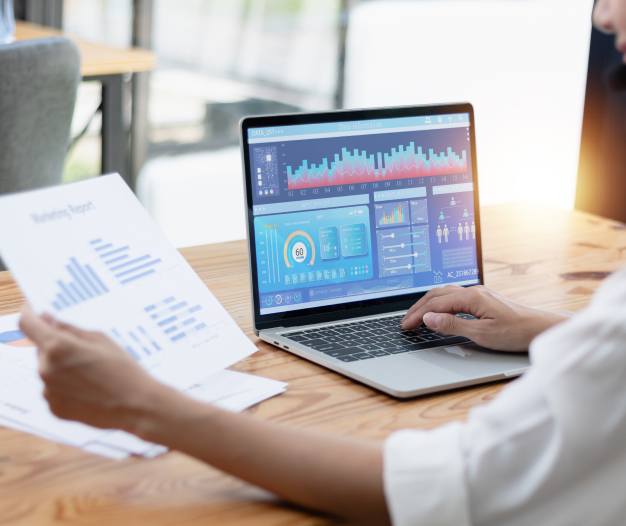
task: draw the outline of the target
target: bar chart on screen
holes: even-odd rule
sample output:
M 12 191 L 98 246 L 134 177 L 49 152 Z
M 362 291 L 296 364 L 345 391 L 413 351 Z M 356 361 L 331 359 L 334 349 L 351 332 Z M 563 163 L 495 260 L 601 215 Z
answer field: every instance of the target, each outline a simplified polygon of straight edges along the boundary
M 409 209 L 407 200 L 403 202 L 376 204 L 375 209 L 376 224 L 377 228 L 392 226 L 396 226 L 409 223 L 409 217 L 408 213 Z
M 341 154 L 335 152 L 333 160 L 329 163 L 328 158 L 323 158 L 321 164 L 309 164 L 309 160 L 303 160 L 297 168 L 287 165 L 286 170 L 289 190 L 349 184 L 358 184 L 395 179 L 404 179 L 429 176 L 455 174 L 466 172 L 468 167 L 466 150 L 462 150 L 459 155 L 449 147 L 437 154 L 431 147 L 426 154 L 419 145 L 416 149 L 414 142 L 410 142 L 407 146 L 400 144 L 389 152 L 368 152 L 364 150 L 355 149 L 351 152 L 346 148 L 341 148 Z

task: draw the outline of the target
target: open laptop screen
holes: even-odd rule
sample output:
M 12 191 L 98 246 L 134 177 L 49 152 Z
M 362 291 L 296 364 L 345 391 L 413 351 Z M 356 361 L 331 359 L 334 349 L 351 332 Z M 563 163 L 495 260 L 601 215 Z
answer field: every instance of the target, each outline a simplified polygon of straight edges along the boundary
M 467 286 L 480 283 L 477 243 L 479 233 L 471 155 L 471 116 L 468 111 L 417 116 L 246 128 L 248 200 L 252 193 L 250 243 L 254 247 L 253 270 L 256 274 L 258 313 L 262 316 L 419 293 L 450 283 Z

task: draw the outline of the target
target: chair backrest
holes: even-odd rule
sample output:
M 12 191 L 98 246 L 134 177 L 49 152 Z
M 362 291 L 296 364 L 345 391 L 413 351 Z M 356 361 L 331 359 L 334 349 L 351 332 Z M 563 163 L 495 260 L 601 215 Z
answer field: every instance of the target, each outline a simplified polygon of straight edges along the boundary
M 80 56 L 76 45 L 64 38 L 53 37 L 14 43 L 0 46 L 0 194 L 58 184 L 61 180 L 80 74 Z
M 0 194 L 53 185 L 61 182 L 80 73 L 80 56 L 77 48 L 70 40 L 54 37 L 0 45 Z M 0 260 L 0 271 L 5 269 Z

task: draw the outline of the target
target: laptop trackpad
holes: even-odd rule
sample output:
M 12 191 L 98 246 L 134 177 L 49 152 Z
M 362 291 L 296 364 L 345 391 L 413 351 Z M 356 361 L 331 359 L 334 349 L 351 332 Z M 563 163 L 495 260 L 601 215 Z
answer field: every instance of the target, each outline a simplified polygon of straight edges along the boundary
M 508 353 L 500 351 L 492 351 L 474 344 L 456 346 L 432 349 L 416 353 L 421 360 L 443 368 L 467 378 L 473 378 L 498 374 L 529 366 L 530 362 L 527 353 Z

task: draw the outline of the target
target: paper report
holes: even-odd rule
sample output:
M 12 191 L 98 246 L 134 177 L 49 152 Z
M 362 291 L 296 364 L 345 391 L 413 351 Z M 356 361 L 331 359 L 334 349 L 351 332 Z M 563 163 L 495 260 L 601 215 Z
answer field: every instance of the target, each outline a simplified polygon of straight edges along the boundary
M 114 174 L 76 183 L 0 197 L 0 254 L 36 313 L 48 312 L 59 319 L 86 329 L 102 331 L 113 339 L 157 378 L 173 386 L 183 389 L 236 362 L 256 351 L 256 347 L 243 333 L 181 255 L 168 241 L 118 174 Z

